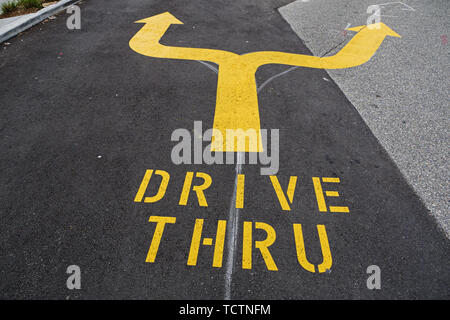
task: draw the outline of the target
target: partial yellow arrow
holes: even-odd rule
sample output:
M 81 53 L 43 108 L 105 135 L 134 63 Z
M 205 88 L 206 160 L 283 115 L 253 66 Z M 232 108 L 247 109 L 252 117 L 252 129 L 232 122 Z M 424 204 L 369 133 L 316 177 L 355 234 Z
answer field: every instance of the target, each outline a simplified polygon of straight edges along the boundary
M 167 30 L 172 24 L 184 24 L 168 12 L 166 12 L 161 14 L 137 21 L 135 22 L 145 24 L 132 38 L 129 43 L 131 49 L 143 55 L 159 58 L 194 60 L 209 61 L 219 63 L 231 57 L 238 55 L 231 52 L 220 50 L 195 48 L 179 47 L 165 46 L 158 43 Z
M 259 66 L 266 64 L 281 64 L 324 69 L 340 69 L 358 66 L 367 62 L 374 55 L 386 36 L 401 37 L 386 25 L 380 22 L 380 23 L 349 28 L 347 30 L 358 32 L 340 51 L 333 56 L 327 57 L 319 57 L 307 55 L 267 51 L 254 52 L 242 55 L 243 58 L 247 58 L 249 62 Z
M 212 145 L 212 151 L 243 152 L 263 152 L 261 140 L 260 122 L 255 75 L 256 70 L 261 66 L 267 64 L 281 64 L 324 69 L 338 69 L 358 66 L 370 60 L 377 50 L 386 36 L 401 37 L 383 23 L 349 28 L 348 30 L 359 32 L 336 55 L 328 57 L 318 57 L 307 55 L 268 51 L 255 52 L 239 55 L 228 51 L 209 49 L 166 46 L 158 43 L 171 24 L 183 24 L 168 12 L 151 17 L 136 22 L 145 24 L 130 41 L 129 45 L 134 51 L 149 57 L 193 60 L 210 61 L 219 65 L 217 94 L 213 128 L 222 132 L 223 140 L 214 135 Z M 244 144 L 235 143 L 235 138 Z M 251 139 L 253 132 L 255 139 Z

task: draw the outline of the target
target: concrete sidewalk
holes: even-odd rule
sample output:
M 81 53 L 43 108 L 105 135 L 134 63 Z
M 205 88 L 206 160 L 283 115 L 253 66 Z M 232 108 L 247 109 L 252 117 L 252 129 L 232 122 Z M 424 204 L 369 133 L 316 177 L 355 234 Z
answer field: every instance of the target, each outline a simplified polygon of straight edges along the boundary
M 5 41 L 30 28 L 40 22 L 52 16 L 69 7 L 75 3 L 79 2 L 79 0 L 61 0 L 57 2 L 49 3 L 40 10 L 33 13 L 16 17 L 4 19 L 0 19 L 1 20 L 5 20 L 0 26 L 0 43 Z
M 448 196 L 450 190 L 448 170 L 450 156 L 448 146 L 449 129 L 448 89 L 450 85 L 448 56 L 450 47 L 446 40 L 449 32 L 448 23 L 449 6 L 446 0 L 427 2 L 415 0 L 406 0 L 402 2 L 393 2 L 381 4 L 381 21 L 400 34 L 403 38 L 388 39 L 381 45 L 382 49 L 367 63 L 356 68 L 327 71 L 359 112 L 377 138 L 392 158 L 446 233 L 450 236 L 450 222 Z M 366 24 L 368 6 L 378 3 L 370 0 L 348 0 L 342 1 L 320 0 L 306 2 L 298 0 L 279 9 L 281 14 L 313 53 L 318 56 L 335 54 L 353 37 L 354 32 L 345 32 L 346 25 L 353 27 Z
M 15 21 L 21 18 L 32 15 L 30 14 L 25 15 L 17 16 L 13 17 L 0 19 L 0 32 L 2 28 L 5 27 Z

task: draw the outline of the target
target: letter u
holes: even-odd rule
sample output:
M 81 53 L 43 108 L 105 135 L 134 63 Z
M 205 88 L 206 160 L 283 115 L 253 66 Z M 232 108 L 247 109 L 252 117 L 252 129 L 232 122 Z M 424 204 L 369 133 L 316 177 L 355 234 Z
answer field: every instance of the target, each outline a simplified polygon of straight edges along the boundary
M 313 273 L 315 272 L 315 266 L 307 260 L 306 255 L 304 240 L 301 224 L 293 224 L 294 234 L 296 247 L 297 257 L 300 265 L 306 270 Z M 330 250 L 329 243 L 325 227 L 324 225 L 317 225 L 317 226 L 323 258 L 323 262 L 318 266 L 318 272 L 322 273 L 331 268 L 332 264 L 332 258 Z

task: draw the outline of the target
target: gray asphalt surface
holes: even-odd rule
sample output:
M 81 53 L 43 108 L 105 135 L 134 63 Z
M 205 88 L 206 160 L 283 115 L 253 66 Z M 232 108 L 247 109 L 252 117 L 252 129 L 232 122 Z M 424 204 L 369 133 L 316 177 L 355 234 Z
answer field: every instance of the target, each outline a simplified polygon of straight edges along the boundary
M 449 129 L 450 125 L 449 102 L 450 45 L 448 41 L 450 26 L 449 22 L 450 6 L 447 0 L 431 1 L 408 0 L 401 2 L 381 2 L 381 20 L 403 37 L 399 39 L 389 38 L 383 44 L 383 50 L 376 54 L 371 61 L 357 68 L 328 71 L 329 75 L 333 78 L 358 111 L 382 145 L 388 152 L 410 184 L 423 200 L 444 231 L 450 236 L 449 175 Z M 340 1 L 324 0 L 316 0 L 308 2 L 296 1 L 280 8 L 280 12 L 293 29 L 315 55 L 321 55 L 334 48 L 329 54 L 333 55 L 353 36 L 354 32 L 342 33 L 348 23 L 352 26 L 365 25 L 368 17 L 367 7 L 378 3 L 373 1 L 349 0 Z
M 211 237 L 215 234 L 218 219 L 228 220 L 235 179 L 236 165 L 174 165 L 171 161 L 171 133 L 178 128 L 193 129 L 193 121 L 203 121 L 204 128 L 212 127 L 218 75 L 196 61 L 149 58 L 132 51 L 127 43 L 142 26 L 133 22 L 167 11 L 185 23 L 169 27 L 161 42 L 167 45 L 220 49 L 240 53 L 268 50 L 305 54 L 312 54 L 276 10 L 290 1 L 179 1 L 82 1 L 82 30 L 67 30 L 65 13 L 50 22 L 38 25 L 15 38 L 0 50 L 0 171 L 0 242 L 0 298 L 101 299 L 224 299 L 226 291 L 226 267 L 212 268 L 213 247 L 201 246 L 197 266 L 188 266 L 187 261 L 195 219 L 205 219 L 204 234 Z M 261 176 L 258 165 L 242 165 L 245 176 L 245 206 L 239 211 L 238 232 L 231 281 L 231 299 L 313 299 L 317 298 L 386 299 L 450 298 L 450 277 L 447 264 L 450 257 L 450 243 L 356 109 L 324 70 L 300 68 L 268 83 L 258 95 L 262 128 L 280 128 L 280 169 L 277 176 L 284 189 L 292 175 L 299 176 L 291 211 L 282 211 L 268 176 Z M 268 271 L 260 253 L 253 247 L 253 269 L 242 269 L 242 234 L 244 221 L 268 223 L 276 230 L 276 241 L 269 249 L 279 271 Z M 332 268 L 326 273 L 309 273 L 297 261 L 293 230 L 293 223 L 302 223 L 308 260 L 317 266 L 322 260 L 316 225 L 325 224 L 333 260 Z M 135 203 L 134 198 L 147 168 L 169 171 L 171 178 L 165 197 L 157 203 Z M 204 172 L 212 175 L 212 185 L 205 192 L 209 207 L 199 207 L 192 193 L 186 206 L 178 205 L 186 171 Z M 341 196 L 335 199 L 327 198 L 329 205 L 348 205 L 350 213 L 319 213 L 311 177 L 340 177 L 340 184 L 326 186 L 328 190 L 338 190 Z M 151 215 L 176 217 L 176 224 L 166 226 L 155 263 L 144 263 L 156 225 L 147 221 Z M 73 264 L 80 266 L 82 273 L 82 290 L 68 290 L 66 268 Z M 366 268 L 376 264 L 381 268 L 382 289 L 368 290 Z M 265 65 L 256 72 L 257 84 L 284 70 L 287 66 Z M 254 230 L 254 240 L 265 240 L 264 231 Z M 375 55 L 382 55 L 388 45 L 384 42 Z M 157 185 L 151 184 L 148 194 L 156 193 Z M 224 263 L 231 253 L 225 249 Z

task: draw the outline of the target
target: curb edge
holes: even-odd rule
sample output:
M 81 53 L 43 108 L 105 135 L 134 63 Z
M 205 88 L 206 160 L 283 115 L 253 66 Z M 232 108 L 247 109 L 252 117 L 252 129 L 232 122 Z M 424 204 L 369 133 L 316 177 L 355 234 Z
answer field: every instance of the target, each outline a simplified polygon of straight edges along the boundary
M 67 7 L 81 0 L 62 0 L 55 4 L 42 9 L 31 15 L 18 19 L 5 27 L 5 31 L 0 31 L 0 44 L 7 40 L 28 29 L 51 16 L 61 11 Z

